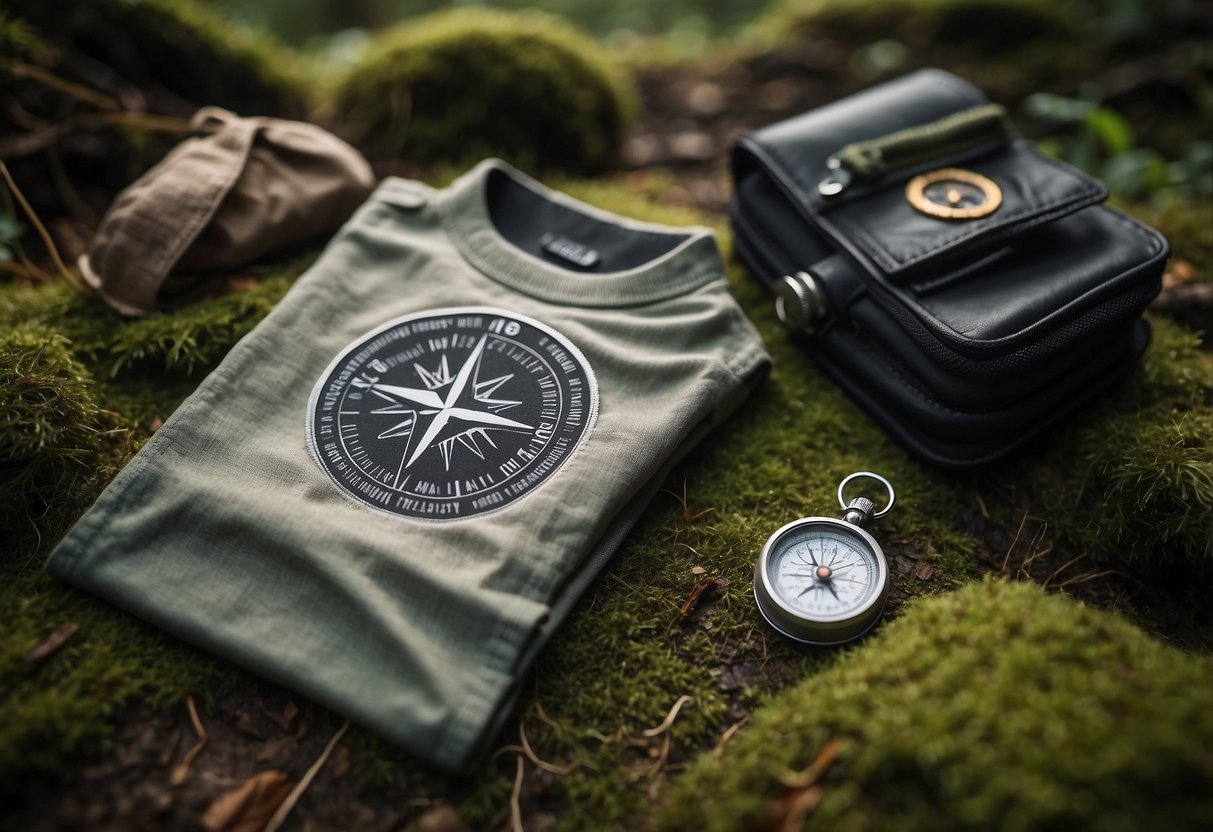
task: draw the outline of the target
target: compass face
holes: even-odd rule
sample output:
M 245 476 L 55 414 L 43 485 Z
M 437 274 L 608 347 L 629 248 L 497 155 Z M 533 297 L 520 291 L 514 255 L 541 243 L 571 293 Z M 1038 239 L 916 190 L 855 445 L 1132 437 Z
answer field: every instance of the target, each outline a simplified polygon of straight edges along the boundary
M 774 593 L 786 608 L 799 616 L 819 620 L 839 619 L 856 614 L 869 604 L 879 591 L 882 574 L 877 558 L 868 544 L 860 537 L 830 526 L 807 523 L 791 529 L 780 538 L 768 553 L 767 572 Z
M 512 312 L 488 308 L 453 308 L 429 311 L 396 319 L 355 341 L 336 358 L 315 385 L 308 408 L 307 439 L 312 456 L 344 495 L 369 507 L 408 518 L 442 520 L 469 518 L 505 507 L 533 492 L 556 473 L 591 431 L 598 409 L 596 378 L 584 357 L 565 337 L 540 322 Z

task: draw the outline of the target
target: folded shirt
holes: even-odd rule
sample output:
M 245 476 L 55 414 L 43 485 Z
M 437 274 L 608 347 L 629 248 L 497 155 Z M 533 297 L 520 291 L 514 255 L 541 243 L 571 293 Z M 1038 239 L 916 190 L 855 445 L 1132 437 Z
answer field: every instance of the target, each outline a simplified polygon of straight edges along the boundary
M 678 229 L 626 220 L 551 191 L 501 162 L 489 159 L 442 191 L 401 179 L 386 179 L 267 318 L 239 343 L 104 492 L 49 558 L 48 570 L 192 642 L 343 713 L 440 768 L 463 772 L 478 761 L 511 709 L 521 676 L 589 582 L 616 551 L 672 465 L 741 403 L 769 366 L 762 344 L 729 292 L 713 234 L 704 228 Z

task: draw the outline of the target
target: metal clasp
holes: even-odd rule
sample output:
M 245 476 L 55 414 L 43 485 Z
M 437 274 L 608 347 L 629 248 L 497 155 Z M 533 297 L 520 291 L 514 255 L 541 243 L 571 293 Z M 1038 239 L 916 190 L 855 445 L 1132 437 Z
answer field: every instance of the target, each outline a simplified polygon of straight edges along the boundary
M 779 279 L 775 286 L 776 299 L 775 306 L 777 317 L 786 329 L 792 332 L 814 333 L 816 324 L 826 317 L 828 311 L 826 297 L 818 282 L 810 272 L 803 271 L 790 275 L 786 275 Z
M 861 526 L 870 519 L 882 517 L 892 509 L 895 501 L 895 494 L 891 483 L 884 477 L 871 472 L 862 471 L 850 474 L 840 482 L 837 494 L 840 506 L 844 509 L 843 520 L 857 526 Z M 888 495 L 888 503 L 877 512 L 875 504 L 872 500 L 861 496 L 853 499 L 848 503 L 844 495 L 845 488 L 851 481 L 862 478 L 875 480 L 884 486 Z

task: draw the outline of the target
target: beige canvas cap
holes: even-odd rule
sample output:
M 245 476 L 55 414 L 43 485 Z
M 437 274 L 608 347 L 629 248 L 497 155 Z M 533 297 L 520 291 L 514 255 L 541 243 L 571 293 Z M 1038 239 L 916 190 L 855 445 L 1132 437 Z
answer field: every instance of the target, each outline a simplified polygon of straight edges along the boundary
M 188 139 L 115 198 L 88 249 L 77 261 L 86 280 L 111 307 L 126 315 L 141 315 L 190 298 L 211 273 L 246 265 L 266 255 L 335 231 L 368 196 L 375 183 L 369 164 L 357 150 L 316 125 L 268 118 L 243 118 L 214 106 L 197 111 L 190 125 L 203 135 Z

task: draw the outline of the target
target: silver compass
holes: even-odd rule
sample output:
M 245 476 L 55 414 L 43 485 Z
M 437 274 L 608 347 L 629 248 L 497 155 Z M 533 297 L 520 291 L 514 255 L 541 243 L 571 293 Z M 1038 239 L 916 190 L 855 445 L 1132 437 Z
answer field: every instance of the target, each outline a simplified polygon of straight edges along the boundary
M 887 597 L 889 577 L 887 562 L 879 543 L 861 526 L 869 520 L 886 515 L 895 503 L 894 489 L 884 477 L 870 472 L 856 472 L 843 479 L 838 488 L 838 500 L 844 511 L 840 518 L 804 517 L 779 528 L 766 542 L 755 568 L 754 592 L 759 610 L 773 628 L 788 637 L 808 644 L 829 645 L 843 643 L 866 633 L 879 619 Z M 876 481 L 886 489 L 888 501 L 879 511 L 872 500 L 860 495 L 847 502 L 844 493 L 849 483 L 860 478 Z

